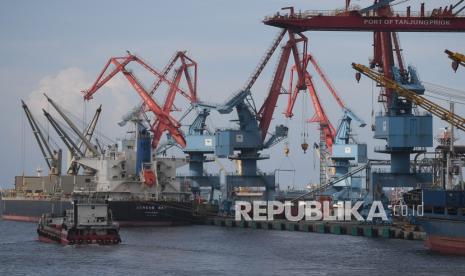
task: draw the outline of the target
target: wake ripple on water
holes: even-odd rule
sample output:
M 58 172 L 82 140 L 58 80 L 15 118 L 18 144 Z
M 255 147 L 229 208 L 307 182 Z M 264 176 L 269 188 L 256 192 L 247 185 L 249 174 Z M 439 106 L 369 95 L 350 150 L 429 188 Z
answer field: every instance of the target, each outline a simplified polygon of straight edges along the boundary
M 465 257 L 445 256 L 432 253 L 425 249 L 422 242 L 398 240 L 376 239 L 350 236 L 281 231 L 273 231 L 207 226 L 166 227 L 150 228 L 121 228 L 122 244 L 115 246 L 65 246 L 36 242 L 36 224 L 30 223 L 0 221 L 0 275 L 216 275 L 390 275 L 465 275 Z

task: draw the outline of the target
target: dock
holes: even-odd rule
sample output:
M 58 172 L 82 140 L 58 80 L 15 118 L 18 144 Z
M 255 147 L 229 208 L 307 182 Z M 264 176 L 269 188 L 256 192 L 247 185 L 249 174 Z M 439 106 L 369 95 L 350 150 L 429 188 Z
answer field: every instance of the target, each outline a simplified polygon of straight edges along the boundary
M 377 238 L 415 240 L 420 240 L 422 241 L 426 239 L 426 233 L 397 225 L 361 224 L 357 222 L 331 221 L 301 221 L 295 222 L 284 220 L 262 221 L 237 221 L 233 218 L 227 217 L 211 217 L 206 220 L 206 224 L 221 227 L 229 227 L 246 228 L 266 230 L 289 231 L 310 232 L 322 234 L 347 235 Z

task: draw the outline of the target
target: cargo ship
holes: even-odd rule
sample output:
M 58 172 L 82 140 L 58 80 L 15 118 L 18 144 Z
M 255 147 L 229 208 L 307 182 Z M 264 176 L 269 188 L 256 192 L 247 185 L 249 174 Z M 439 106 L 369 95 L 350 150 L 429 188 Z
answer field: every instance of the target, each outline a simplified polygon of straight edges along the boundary
M 189 224 L 196 219 L 193 212 L 193 204 L 187 187 L 182 187 L 180 182 L 174 181 L 176 168 L 184 163 L 183 159 L 169 158 L 162 158 L 155 161 L 157 169 L 157 184 L 149 188 L 143 181 L 131 179 L 124 179 L 114 180 L 112 175 L 105 178 L 98 173 L 94 176 L 69 176 L 65 175 L 39 176 L 17 176 L 14 189 L 2 191 L 0 199 L 0 210 L 2 219 L 9 220 L 37 222 L 43 213 L 48 213 L 55 215 L 62 215 L 66 210 L 71 208 L 73 200 L 91 196 L 96 199 L 107 200 L 109 207 L 113 214 L 113 219 L 122 226 L 149 226 L 182 225 Z M 103 158 L 102 162 L 109 167 L 115 167 L 113 162 L 107 162 Z M 95 180 L 104 181 L 107 188 L 102 187 L 103 183 Z M 121 173 L 117 169 L 116 174 Z
M 188 202 L 161 201 L 151 200 L 129 200 L 125 201 L 119 200 L 110 200 L 108 202 L 109 208 L 116 214 L 112 217 L 120 226 L 157 226 L 184 225 L 192 223 L 196 218 L 192 213 L 192 203 Z M 72 206 L 72 198 L 61 198 L 57 199 L 44 197 L 40 199 L 32 198 L 4 197 L 1 200 L 1 218 L 5 220 L 21 221 L 26 222 L 37 222 L 43 213 L 50 213 L 56 215 L 60 215 Z
M 40 169 L 37 176 L 16 176 L 14 189 L 2 191 L 0 195 L 0 211 L 3 219 L 25 221 L 38 221 L 42 214 L 61 215 L 70 208 L 73 201 L 88 198 L 106 201 L 113 215 L 113 220 L 124 226 L 180 225 L 191 223 L 194 219 L 192 193 L 189 185 L 176 178 L 176 172 L 179 167 L 187 164 L 186 158 L 159 157 L 152 153 L 150 132 L 137 119 L 133 120 L 134 130 L 125 138 L 104 146 L 97 139 L 95 144 L 90 142 L 102 108 L 98 108 L 92 120 L 84 131 L 79 130 L 55 102 L 46 96 L 48 101 L 62 118 L 80 139 L 79 143 L 75 142 L 52 116 L 51 114 L 44 110 L 44 115 L 68 148 L 69 156 L 68 168 L 66 174 L 62 174 L 62 149 L 52 150 L 39 125 L 23 100 L 22 105 L 39 147 L 49 168 L 49 176 L 41 176 Z
M 37 231 L 39 241 L 46 242 L 55 242 L 64 245 L 72 245 L 76 244 L 81 245 L 85 244 L 114 245 L 119 244 L 121 240 L 119 233 L 119 225 L 113 222 L 111 213 L 107 203 L 100 203 L 95 201 L 79 202 L 75 200 L 72 205 L 72 209 L 66 210 L 64 216 L 57 216 L 53 214 L 43 214 L 39 221 Z
M 426 246 L 433 251 L 446 254 L 454 254 L 465 255 L 465 191 L 455 190 L 435 189 L 419 189 L 408 192 L 404 196 L 404 200 L 410 207 L 423 205 L 423 214 L 416 214 L 414 217 L 414 223 L 419 224 L 427 235 Z

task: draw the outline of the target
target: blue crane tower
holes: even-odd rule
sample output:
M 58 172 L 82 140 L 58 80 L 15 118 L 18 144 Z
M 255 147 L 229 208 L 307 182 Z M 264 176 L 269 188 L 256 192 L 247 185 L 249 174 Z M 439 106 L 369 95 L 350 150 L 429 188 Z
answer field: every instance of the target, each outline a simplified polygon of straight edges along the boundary
M 285 125 L 277 125 L 273 134 L 268 131 L 279 95 L 281 94 L 284 75 L 291 53 L 296 64 L 301 67 L 303 62 L 298 49 L 300 43 L 306 43 L 306 39 L 300 34 L 287 30 L 282 30 L 278 34 L 253 73 L 242 89 L 235 93 L 222 104 L 209 104 L 200 101 L 196 103 L 196 107 L 206 110 L 213 109 L 223 115 L 232 113 L 235 109 L 237 116 L 237 128 L 218 129 L 212 134 L 192 131 L 194 125 L 199 125 L 203 124 L 208 113 L 192 125 L 186 139 L 186 147 L 183 151 L 189 154 L 190 167 L 190 179 L 197 181 L 199 186 L 211 185 L 209 178 L 202 177 L 201 173 L 205 159 L 204 154 L 212 153 L 219 158 L 227 158 L 236 162 L 238 168 L 236 174 L 226 174 L 224 201 L 226 210 L 229 210 L 233 201 L 239 199 L 252 199 L 251 194 L 241 196 L 241 188 L 259 188 L 264 193 L 255 193 L 262 199 L 273 199 L 275 192 L 275 175 L 260 172 L 257 166 L 257 161 L 270 158 L 260 152 L 263 150 L 269 148 L 278 143 L 287 137 L 288 129 Z M 273 77 L 269 92 L 261 108 L 257 110 L 251 91 L 253 85 L 280 44 L 286 34 L 290 35 L 289 39 L 283 47 L 278 61 L 278 65 Z

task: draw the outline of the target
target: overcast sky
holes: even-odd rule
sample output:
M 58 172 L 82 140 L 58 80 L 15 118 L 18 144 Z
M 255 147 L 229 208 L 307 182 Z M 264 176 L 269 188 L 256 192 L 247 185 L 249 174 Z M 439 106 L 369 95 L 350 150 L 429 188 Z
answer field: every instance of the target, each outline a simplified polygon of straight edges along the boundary
M 257 0 L 151 1 L 92 1 L 82 0 L 71 3 L 64 1 L 1 1 L 0 6 L 0 83 L 2 115 L 0 119 L 2 138 L 1 146 L 0 187 L 10 187 L 16 174 L 35 174 L 36 168 L 46 168 L 22 111 L 19 99 L 24 98 L 41 122 L 45 125 L 39 108 L 47 106 L 41 94 L 45 92 L 78 117 L 88 119 L 98 103 L 103 105 L 103 116 L 98 129 L 113 139 L 126 135 L 127 128 L 119 128 L 116 123 L 140 98 L 122 77 L 115 78 L 88 103 L 84 105 L 80 91 L 89 87 L 110 56 L 125 55 L 126 50 L 136 53 L 158 68 L 162 67 L 176 50 L 185 50 L 199 65 L 199 98 L 214 102 L 222 102 L 243 85 L 267 48 L 278 30 L 260 23 L 265 15 L 274 13 L 284 6 L 292 6 L 304 10 L 328 10 L 343 7 L 344 0 L 299 0 L 291 1 Z M 372 105 L 372 82 L 365 78 L 357 85 L 350 65 L 353 61 L 366 64 L 372 55 L 372 34 L 352 32 L 306 32 L 309 39 L 309 49 L 319 61 L 346 103 L 370 124 L 372 107 L 379 112 L 379 104 Z M 400 38 L 406 62 L 416 67 L 422 80 L 464 90 L 465 68 L 453 74 L 449 61 L 443 52 L 445 48 L 465 52 L 465 35 L 449 33 L 401 33 Z M 302 101 L 297 102 L 294 119 L 288 122 L 282 115 L 286 100 L 283 96 L 275 113 L 273 124 L 286 123 L 291 127 L 289 142 L 291 153 L 287 159 L 283 153 L 283 143 L 266 152 L 273 157 L 260 163 L 261 170 L 296 169 L 295 179 L 289 174 L 280 176 L 281 186 L 294 184 L 301 187 L 318 179 L 317 156 L 310 150 L 304 155 L 300 149 L 302 126 L 302 116 L 311 117 L 314 113 L 308 98 L 302 97 L 307 102 L 308 110 L 304 113 Z M 276 61 L 275 56 L 252 89 L 256 102 L 260 106 L 266 93 Z M 342 113 L 320 81 L 316 80 L 318 93 L 335 128 Z M 359 140 L 368 143 L 370 148 L 384 143 L 373 140 L 370 127 L 357 130 Z M 228 119 L 213 112 L 208 124 L 212 128 L 234 126 Z M 426 1 L 428 10 L 458 1 Z M 317 125 L 310 125 L 310 144 L 318 140 Z M 435 119 L 433 130 L 437 131 L 446 124 Z M 419 10 L 420 1 L 411 0 L 412 10 Z M 457 114 L 465 115 L 464 105 L 456 105 Z M 352 1 L 363 8 L 373 1 Z M 234 167 L 226 159 L 222 163 L 231 171 Z M 407 3 L 395 6 L 395 10 L 404 10 Z M 182 101 L 178 104 L 185 109 L 188 105 Z

